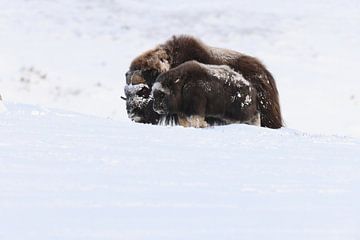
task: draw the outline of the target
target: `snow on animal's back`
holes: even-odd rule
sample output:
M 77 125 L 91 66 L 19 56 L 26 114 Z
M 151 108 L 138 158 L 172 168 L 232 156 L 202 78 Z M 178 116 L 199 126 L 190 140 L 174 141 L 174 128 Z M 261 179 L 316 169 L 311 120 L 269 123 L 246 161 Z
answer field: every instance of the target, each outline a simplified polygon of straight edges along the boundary
M 251 86 L 250 82 L 245 79 L 242 74 L 239 73 L 233 70 L 233 69 L 226 65 L 209 65 L 199 63 L 202 67 L 206 68 L 210 75 L 214 76 L 218 79 L 226 82 L 224 84 L 236 86 L 236 87 Z
M 228 86 L 232 89 L 233 95 L 231 100 L 233 103 L 235 99 L 241 99 L 242 97 L 241 91 L 247 95 L 244 96 L 242 106 L 249 105 L 253 100 L 254 94 L 255 88 L 253 88 L 251 83 L 243 77 L 243 75 L 235 71 L 227 65 L 210 65 L 200 64 L 205 68 L 206 68 L 210 75 L 216 77 L 217 80 L 224 82 L 224 86 Z

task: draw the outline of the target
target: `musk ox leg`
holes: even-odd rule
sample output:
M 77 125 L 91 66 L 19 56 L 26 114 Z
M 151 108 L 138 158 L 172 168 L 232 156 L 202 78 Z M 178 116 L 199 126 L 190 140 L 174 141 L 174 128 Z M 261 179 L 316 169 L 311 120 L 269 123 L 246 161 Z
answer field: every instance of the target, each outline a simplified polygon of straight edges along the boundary
M 204 128 L 208 127 L 208 125 L 206 121 L 205 122 L 205 117 L 203 116 L 198 115 L 195 115 L 188 117 L 188 122 L 189 122 L 191 127 L 200 128 Z
M 187 118 L 184 114 L 178 114 L 178 121 L 179 125 L 183 126 L 184 127 L 190 127 L 190 123 Z
M 205 128 L 209 126 L 207 122 L 205 120 L 205 116 L 195 115 L 188 117 L 188 122 L 190 123 L 190 127 L 201 128 Z
M 206 123 L 205 118 L 204 116 L 196 115 L 190 116 L 186 116 L 183 114 L 178 114 L 178 118 L 179 124 L 180 125 L 184 127 L 190 127 L 201 128 L 205 128 L 209 126 L 207 122 Z

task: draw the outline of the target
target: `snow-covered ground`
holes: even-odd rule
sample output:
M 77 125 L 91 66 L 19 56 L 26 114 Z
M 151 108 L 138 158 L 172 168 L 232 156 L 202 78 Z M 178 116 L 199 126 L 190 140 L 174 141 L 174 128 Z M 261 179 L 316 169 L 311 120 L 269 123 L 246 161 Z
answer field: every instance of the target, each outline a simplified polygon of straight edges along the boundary
M 185 129 L 181 127 L 169 127 L 145 125 L 137 125 L 127 122 L 109 120 L 39 107 L 17 104 L 7 104 L 8 111 L 0 115 L 0 130 L 1 134 L 0 149 L 0 239 L 128 239 L 315 239 L 360 239 L 360 174 L 360 140 L 346 137 L 316 136 L 289 129 L 273 130 L 243 125 L 236 125 L 204 129 Z
M 6 109 L 0 105 L 0 239 L 62 239 L 127 239 L 315 239 L 360 240 L 360 92 L 360 80 L 357 72 L 360 61 L 360 3 L 356 0 L 301 1 L 259 0 L 186 1 L 55 0 L 0 0 L 0 90 Z M 287 128 L 274 130 L 243 125 L 235 125 L 203 129 L 193 129 L 135 124 L 127 119 L 124 102 L 120 99 L 125 82 L 124 73 L 135 56 L 176 34 L 191 34 L 214 46 L 230 48 L 259 57 L 275 76 L 280 93 L 282 107 Z

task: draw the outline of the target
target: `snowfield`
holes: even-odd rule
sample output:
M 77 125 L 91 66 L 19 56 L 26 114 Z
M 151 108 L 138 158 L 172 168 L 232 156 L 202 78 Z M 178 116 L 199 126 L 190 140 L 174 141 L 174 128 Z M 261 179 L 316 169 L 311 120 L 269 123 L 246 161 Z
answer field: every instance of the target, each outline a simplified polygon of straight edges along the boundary
M 188 129 L 181 127 L 171 127 L 144 125 L 96 118 L 74 113 L 20 104 L 7 104 L 7 111 L 0 115 L 0 130 L 2 139 L 0 143 L 0 239 L 315 239 L 360 239 L 360 194 L 359 190 L 360 176 L 360 140 L 351 138 L 331 136 L 316 136 L 289 129 L 273 130 L 243 125 L 235 125 L 205 129 Z
M 125 1 L 121 0 L 0 0 L 0 93 L 4 101 L 0 105 L 0 240 L 80 240 L 196 239 L 303 240 L 360 240 L 360 81 L 358 72 L 360 59 L 360 3 L 356 0 L 301 1 L 263 0 L 182 1 L 144 0 Z M 125 74 L 132 59 L 140 53 L 165 41 L 173 35 L 182 33 L 197 36 L 210 45 L 237 50 L 260 58 L 274 75 L 278 86 L 286 128 L 275 130 L 243 125 L 233 125 L 202 129 L 135 124 L 127 118 L 124 101 L 120 99 L 125 83 Z

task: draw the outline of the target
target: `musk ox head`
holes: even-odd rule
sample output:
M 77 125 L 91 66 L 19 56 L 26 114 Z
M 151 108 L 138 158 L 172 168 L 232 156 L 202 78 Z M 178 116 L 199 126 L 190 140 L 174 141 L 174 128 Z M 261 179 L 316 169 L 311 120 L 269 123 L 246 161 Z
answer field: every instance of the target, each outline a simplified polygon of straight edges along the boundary
M 156 79 L 160 74 L 169 70 L 170 68 L 170 57 L 164 49 L 160 47 L 148 51 L 139 56 L 132 61 L 129 71 L 126 74 L 126 83 L 135 85 L 141 83 L 147 84 L 151 88 Z
M 152 95 L 154 100 L 153 105 L 153 110 L 159 114 L 169 114 L 169 101 L 171 97 L 170 90 L 163 87 L 162 87 L 161 83 L 157 82 L 155 82 L 152 88 Z
M 126 74 L 126 85 L 124 90 L 126 97 L 126 107 L 129 118 L 136 122 L 156 124 L 160 121 L 160 115 L 153 110 L 153 100 L 150 95 L 152 87 L 156 79 L 160 74 L 169 70 L 170 66 L 169 61 L 170 59 L 166 51 L 159 46 L 152 50 L 146 52 L 134 59 L 131 64 L 129 70 Z
M 149 87 L 145 84 L 140 84 L 134 85 L 130 84 L 125 86 L 126 104 L 127 113 L 129 118 L 135 122 L 157 124 L 160 118 L 160 117 L 153 109 L 153 100 L 150 96 L 151 91 Z
M 167 72 L 160 75 L 157 80 L 154 84 L 152 88 L 152 95 L 154 100 L 153 104 L 153 108 L 157 113 L 162 114 L 172 114 L 176 113 L 179 109 L 181 101 L 181 88 L 182 88 L 180 79 L 173 79 L 171 75 Z

